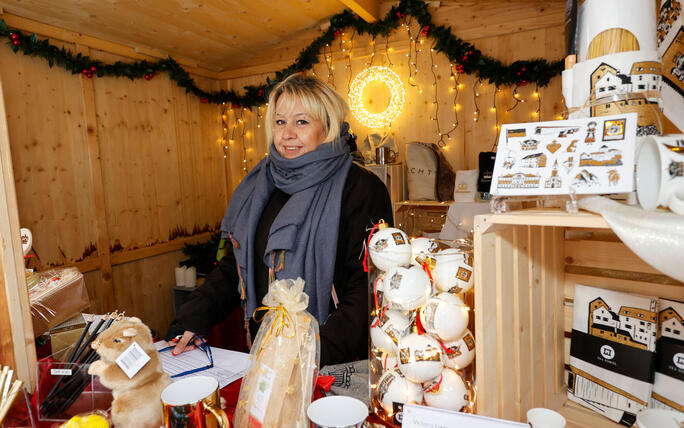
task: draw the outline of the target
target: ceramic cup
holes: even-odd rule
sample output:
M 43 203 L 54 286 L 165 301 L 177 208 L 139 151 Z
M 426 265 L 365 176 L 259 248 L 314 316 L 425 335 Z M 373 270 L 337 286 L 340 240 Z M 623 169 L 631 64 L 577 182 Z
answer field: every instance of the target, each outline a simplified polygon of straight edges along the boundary
M 385 164 L 394 163 L 396 160 L 396 152 L 395 152 L 387 147 L 379 147 L 375 149 L 376 163 L 380 165 Z
M 534 408 L 527 411 L 527 420 L 532 428 L 565 428 L 566 424 L 565 418 L 560 414 L 552 410 L 544 408 Z
M 309 419 L 315 427 L 324 428 L 361 428 L 368 415 L 368 410 L 365 404 L 361 401 L 352 397 L 342 396 L 330 396 L 316 400 L 308 406 L 307 415 Z
M 224 411 L 220 409 L 219 385 L 217 379 L 207 376 L 195 376 L 176 381 L 164 389 L 161 394 L 163 417 L 163 428 L 213 428 L 217 427 L 226 428 L 231 427 Z
M 660 409 L 645 409 L 637 414 L 636 424 L 637 428 L 679 428 L 684 421 L 684 415 L 675 411 Z
M 646 210 L 652 210 L 660 205 L 668 207 L 674 212 L 684 215 L 684 133 L 662 136 L 653 136 L 644 140 L 637 155 L 636 166 L 636 181 L 637 195 L 640 206 Z

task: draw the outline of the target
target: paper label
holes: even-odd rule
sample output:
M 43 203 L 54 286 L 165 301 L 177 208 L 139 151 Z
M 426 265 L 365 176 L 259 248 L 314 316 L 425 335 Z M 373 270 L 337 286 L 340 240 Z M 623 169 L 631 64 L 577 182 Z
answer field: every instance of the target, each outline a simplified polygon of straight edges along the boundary
M 56 376 L 71 376 L 72 374 L 72 370 L 70 369 L 51 369 L 50 372 L 51 375 Z
M 250 421 L 256 420 L 260 427 L 264 420 L 265 414 L 276 377 L 276 372 L 272 369 L 266 366 L 263 366 L 256 384 L 256 390 L 254 394 L 252 402 L 254 403 L 250 409 Z
M 121 368 L 128 377 L 131 378 L 140 370 L 144 367 L 147 362 L 151 359 L 143 349 L 134 341 L 115 361 L 117 365 Z
M 403 420 L 402 426 L 405 428 L 445 428 L 458 426 L 462 426 L 472 428 L 529 428 L 528 424 L 478 416 L 459 412 L 443 410 L 434 408 L 416 405 L 406 404 L 403 408 Z

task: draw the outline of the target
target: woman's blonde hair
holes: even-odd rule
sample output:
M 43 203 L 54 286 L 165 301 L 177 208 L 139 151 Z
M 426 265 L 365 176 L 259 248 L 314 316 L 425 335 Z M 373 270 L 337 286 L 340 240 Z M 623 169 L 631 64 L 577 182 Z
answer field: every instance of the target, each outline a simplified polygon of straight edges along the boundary
M 276 104 L 282 95 L 286 95 L 284 107 L 286 111 L 292 108 L 297 100 L 301 101 L 302 105 L 308 114 L 314 119 L 320 121 L 323 125 L 326 135 L 324 142 L 328 142 L 336 140 L 340 133 L 340 129 L 349 110 L 347 103 L 341 95 L 324 83 L 312 76 L 307 76 L 297 73 L 288 77 L 281 82 L 271 91 L 268 101 L 268 106 L 265 119 L 267 125 L 266 130 L 267 141 L 272 142 L 275 123 Z

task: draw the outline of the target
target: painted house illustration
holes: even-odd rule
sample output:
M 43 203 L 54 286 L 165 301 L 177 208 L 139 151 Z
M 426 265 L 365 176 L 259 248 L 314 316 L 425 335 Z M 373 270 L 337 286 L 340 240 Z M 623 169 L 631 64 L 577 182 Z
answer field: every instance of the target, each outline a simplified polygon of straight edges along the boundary
M 540 180 L 540 176 L 535 174 L 513 173 L 515 174 L 510 174 L 499 177 L 497 185 L 498 189 L 505 189 L 509 188 L 514 189 L 535 188 L 539 187 Z
M 659 315 L 660 331 L 660 335 L 684 342 L 684 323 L 681 315 L 675 311 L 671 306 L 665 309 L 660 311 Z
M 659 45 L 664 40 L 665 36 L 679 16 L 681 12 L 681 4 L 679 0 L 664 0 L 661 5 L 659 17 L 657 25 L 657 37 Z
M 606 63 L 601 63 L 591 75 L 591 116 L 601 116 L 633 112 L 638 113 L 637 128 L 637 135 L 651 135 L 659 132 L 657 128 L 658 117 L 661 113 L 658 104 L 659 93 L 662 81 L 662 68 L 660 63 L 653 61 L 640 61 L 632 64 L 629 74 L 624 74 L 612 66 Z M 615 101 L 612 97 L 619 94 L 626 94 L 626 99 Z
M 587 153 L 582 153 L 580 156 L 579 166 L 617 166 L 622 165 L 622 156 L 620 150 L 607 147 L 604 144 L 597 152 Z
M 524 150 L 537 150 L 537 148 L 540 142 L 537 140 L 532 139 L 528 139 L 521 142 L 521 149 Z
M 654 350 L 657 330 L 657 313 L 646 309 L 624 306 L 616 313 L 599 297 L 589 303 L 589 310 L 588 331 L 591 335 L 637 348 L 647 350 Z
M 547 188 L 560 188 L 562 184 L 562 180 L 561 179 L 558 175 L 558 164 L 557 159 L 554 163 L 551 175 L 545 181 L 544 187 Z
M 526 156 L 521 159 L 520 166 L 530 168 L 540 168 L 546 166 L 547 158 L 545 154 L 541 153 L 537 153 Z

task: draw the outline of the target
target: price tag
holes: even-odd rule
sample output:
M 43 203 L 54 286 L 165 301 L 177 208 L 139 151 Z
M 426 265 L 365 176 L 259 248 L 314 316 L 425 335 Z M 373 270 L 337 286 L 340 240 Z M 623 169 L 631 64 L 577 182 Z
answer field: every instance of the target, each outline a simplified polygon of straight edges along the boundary
M 528 424 L 503 420 L 451 411 L 416 405 L 406 404 L 403 409 L 403 428 L 446 428 L 460 426 L 471 428 L 529 428 Z
M 70 369 L 51 369 L 50 372 L 51 375 L 56 376 L 71 376 L 72 374 L 72 370 Z
M 249 411 L 249 418 L 250 426 L 258 427 L 262 426 L 272 390 L 276 377 L 276 372 L 272 369 L 264 365 L 256 383 L 256 390 L 253 396 L 253 403 L 254 403 Z
M 131 378 L 151 359 L 143 349 L 134 341 L 115 361 L 117 365 L 121 368 L 128 377 Z

